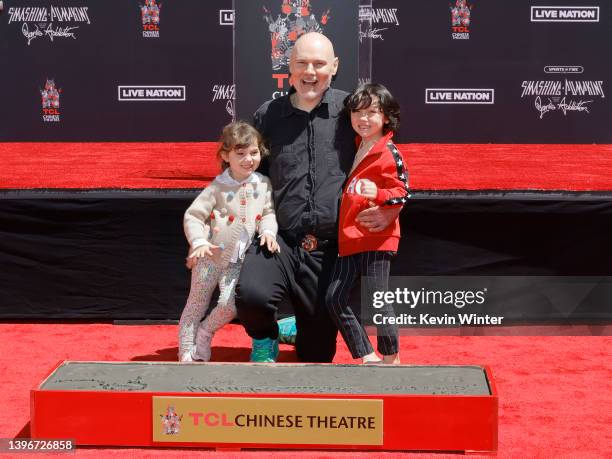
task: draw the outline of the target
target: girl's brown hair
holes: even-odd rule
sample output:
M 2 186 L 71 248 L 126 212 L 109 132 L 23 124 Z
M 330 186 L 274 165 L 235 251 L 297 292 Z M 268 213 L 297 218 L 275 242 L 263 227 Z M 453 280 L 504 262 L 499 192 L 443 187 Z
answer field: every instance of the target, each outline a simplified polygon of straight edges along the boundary
M 220 156 L 224 152 L 228 153 L 233 150 L 247 147 L 255 141 L 257 144 L 262 158 L 268 155 L 268 151 L 264 144 L 261 134 L 251 125 L 243 121 L 236 121 L 227 125 L 223 128 L 219 143 L 220 143 L 217 153 L 217 158 L 221 163 L 223 171 L 230 165 Z

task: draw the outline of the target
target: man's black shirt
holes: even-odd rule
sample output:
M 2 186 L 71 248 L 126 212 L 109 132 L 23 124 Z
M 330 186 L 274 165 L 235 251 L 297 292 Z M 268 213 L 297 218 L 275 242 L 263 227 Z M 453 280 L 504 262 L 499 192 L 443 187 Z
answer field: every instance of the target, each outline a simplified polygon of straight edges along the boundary
M 264 103 L 254 114 L 254 124 L 263 136 L 271 154 L 262 161 L 261 172 L 271 178 L 273 194 L 279 230 L 297 239 L 308 233 L 323 239 L 337 239 L 337 228 L 339 205 L 342 187 L 352 165 L 355 152 L 354 135 L 349 116 L 342 104 L 349 93 L 331 88 L 326 91 L 320 104 L 309 113 L 296 108 L 291 103 L 288 95 Z

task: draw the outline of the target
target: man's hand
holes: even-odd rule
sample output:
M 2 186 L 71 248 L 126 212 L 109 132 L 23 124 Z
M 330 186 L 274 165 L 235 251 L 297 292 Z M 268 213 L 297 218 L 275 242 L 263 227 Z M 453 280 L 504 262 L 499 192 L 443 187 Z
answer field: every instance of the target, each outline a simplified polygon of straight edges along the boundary
M 369 199 L 376 199 L 378 191 L 377 187 L 375 183 L 367 179 L 361 179 L 357 184 L 359 188 L 357 193 Z
M 270 253 L 280 252 L 280 248 L 279 245 L 276 240 L 275 237 L 268 233 L 263 233 L 260 237 L 260 246 L 263 246 L 265 244 Z
M 389 226 L 398 216 L 402 208 L 400 206 L 390 207 L 383 207 L 375 206 L 364 210 L 359 213 L 356 218 L 356 221 L 371 232 L 380 232 Z

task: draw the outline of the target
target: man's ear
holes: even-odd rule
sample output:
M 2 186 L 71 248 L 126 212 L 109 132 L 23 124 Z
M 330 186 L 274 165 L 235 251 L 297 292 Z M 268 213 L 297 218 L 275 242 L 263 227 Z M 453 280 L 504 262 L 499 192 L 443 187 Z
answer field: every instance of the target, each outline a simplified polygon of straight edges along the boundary
M 333 70 L 332 75 L 334 75 L 335 76 L 338 70 L 339 62 L 339 58 L 337 57 L 334 58 L 333 66 Z

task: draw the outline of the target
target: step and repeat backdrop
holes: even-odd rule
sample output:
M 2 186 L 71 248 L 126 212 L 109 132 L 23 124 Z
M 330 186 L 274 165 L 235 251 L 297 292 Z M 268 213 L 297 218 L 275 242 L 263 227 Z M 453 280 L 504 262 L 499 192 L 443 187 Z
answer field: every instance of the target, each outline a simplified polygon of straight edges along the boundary
M 612 4 L 595 0 L 425 0 L 234 0 L 107 0 L 101 3 L 82 0 L 5 0 L 0 19 L 0 84 L 3 90 L 3 113 L 0 123 L 0 141 L 215 141 L 221 126 L 237 115 L 248 119 L 254 106 L 288 91 L 287 55 L 291 45 L 300 31 L 317 30 L 329 35 L 336 44 L 341 67 L 334 86 L 348 90 L 367 78 L 386 84 L 401 102 L 403 119 L 399 142 L 484 143 L 612 143 L 612 107 L 607 96 L 612 75 L 609 45 L 612 22 Z
M 183 141 L 216 140 L 221 126 L 231 120 L 233 111 L 233 17 L 231 0 L 114 0 L 98 1 L 76 0 L 6 0 L 0 20 L 0 82 L 4 92 L 4 114 L 0 128 L 0 140 L 9 141 Z

